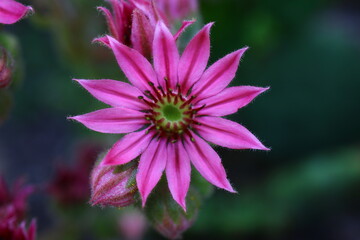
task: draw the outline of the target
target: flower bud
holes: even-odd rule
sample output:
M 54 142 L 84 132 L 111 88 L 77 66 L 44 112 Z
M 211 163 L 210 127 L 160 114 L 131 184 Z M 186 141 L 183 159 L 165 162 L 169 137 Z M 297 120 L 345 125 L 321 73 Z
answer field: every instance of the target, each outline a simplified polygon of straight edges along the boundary
M 11 82 L 11 74 L 12 76 L 11 66 L 9 66 L 8 61 L 8 55 L 7 51 L 3 48 L 1 49 L 0 66 L 0 88 L 4 88 L 8 86 Z
M 155 229 L 161 234 L 165 237 L 169 239 L 177 239 L 181 238 L 182 233 L 192 226 L 197 217 L 198 211 L 200 206 L 201 198 L 198 192 L 191 187 L 188 193 L 186 201 L 187 209 L 186 213 L 174 200 L 169 192 L 166 188 L 158 189 L 157 190 L 148 201 L 147 206 L 145 210 L 147 218 L 149 219 Z
M 125 207 L 130 205 L 134 203 L 136 199 L 137 188 L 135 180 L 136 168 L 136 164 L 132 163 L 127 164 L 119 166 L 104 166 L 100 164 L 95 167 L 91 175 L 91 189 L 92 191 L 90 203 L 93 205 L 107 206 L 120 207 Z

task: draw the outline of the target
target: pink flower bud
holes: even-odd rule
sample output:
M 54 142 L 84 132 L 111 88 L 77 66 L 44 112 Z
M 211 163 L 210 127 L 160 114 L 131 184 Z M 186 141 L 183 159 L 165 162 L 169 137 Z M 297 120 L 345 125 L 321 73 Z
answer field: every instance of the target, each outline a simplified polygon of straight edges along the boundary
M 90 202 L 93 205 L 107 206 L 120 207 L 125 207 L 130 205 L 134 203 L 136 199 L 135 196 L 137 192 L 137 188 L 135 180 L 136 165 L 131 163 L 129 166 L 129 164 L 120 166 L 107 166 L 99 165 L 95 166 L 91 176 L 91 184 L 92 194 Z
M 0 88 L 4 88 L 8 86 L 11 82 L 11 74 L 12 76 L 11 66 L 9 66 L 8 60 L 8 55 L 7 51 L 3 48 L 1 49 L 0 66 Z
M 191 227 L 194 222 L 194 219 L 187 219 L 185 215 L 181 215 L 179 219 L 176 221 L 168 214 L 170 213 L 166 213 L 163 217 L 163 221 L 158 223 L 159 224 L 154 225 L 155 229 L 165 237 L 171 239 L 177 239 L 181 238 L 182 233 L 186 231 L 187 229 Z
M 195 189 L 191 188 L 188 193 L 186 201 L 187 208 L 186 212 L 172 199 L 171 195 L 165 185 L 163 181 L 149 200 L 145 209 L 146 216 L 153 226 L 160 234 L 169 239 L 179 239 L 186 230 L 192 226 L 195 221 L 197 217 L 198 211 L 202 200 L 200 194 Z

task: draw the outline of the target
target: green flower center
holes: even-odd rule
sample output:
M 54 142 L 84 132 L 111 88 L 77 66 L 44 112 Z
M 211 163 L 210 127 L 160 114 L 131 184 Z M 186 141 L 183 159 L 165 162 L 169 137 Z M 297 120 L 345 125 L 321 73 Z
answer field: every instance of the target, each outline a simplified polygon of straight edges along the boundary
M 169 121 L 178 121 L 182 119 L 182 113 L 178 107 L 173 105 L 169 105 L 171 104 L 167 105 L 166 105 L 160 110 L 165 118 Z
M 160 136 L 168 138 L 177 141 L 180 137 L 180 136 L 190 128 L 192 124 L 198 124 L 194 119 L 197 111 L 204 107 L 205 105 L 199 108 L 193 108 L 193 101 L 195 96 L 188 97 L 181 94 L 181 88 L 178 84 L 176 91 L 169 89 L 171 88 L 163 89 L 161 86 L 155 87 L 153 83 L 148 83 L 152 90 L 152 92 L 148 90 L 144 91 L 144 96 L 139 96 L 138 98 L 149 106 L 149 108 L 145 117 L 154 130 L 156 130 Z

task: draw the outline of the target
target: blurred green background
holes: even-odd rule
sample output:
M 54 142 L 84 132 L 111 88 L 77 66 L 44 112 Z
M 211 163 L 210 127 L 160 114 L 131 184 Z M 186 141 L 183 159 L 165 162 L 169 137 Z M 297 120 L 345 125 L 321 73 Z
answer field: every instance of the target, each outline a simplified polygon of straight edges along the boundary
M 360 238 L 360 139 L 360 2 L 355 0 L 301 0 L 296 1 L 276 0 L 201 0 L 200 5 L 201 22 L 215 21 L 211 36 L 212 44 L 210 63 L 243 46 L 251 46 L 242 61 L 233 85 L 271 86 L 270 90 L 259 97 L 251 104 L 230 117 L 244 125 L 259 137 L 265 145 L 272 148 L 271 152 L 249 151 L 239 151 L 217 148 L 232 183 L 239 193 L 235 195 L 219 190 L 202 205 L 197 222 L 185 235 L 184 239 L 323 239 L 356 240 Z M 37 13 L 15 25 L 3 27 L 4 31 L 17 37 L 21 51 L 20 55 L 24 70 L 23 79 L 12 85 L 12 109 L 9 117 L 0 128 L 0 170 L 10 181 L 20 176 L 27 176 L 29 183 L 44 184 L 51 180 L 56 165 L 60 162 L 71 164 L 73 152 L 79 142 L 95 141 L 110 147 L 119 137 L 93 132 L 80 125 L 66 120 L 67 116 L 80 114 L 104 107 L 70 79 L 75 78 L 93 79 L 100 78 L 122 79 L 122 74 L 109 50 L 91 43 L 91 39 L 107 32 L 103 17 L 96 10 L 96 6 L 105 4 L 99 0 L 32 0 L 24 3 L 31 4 Z M 49 200 L 43 196 L 34 196 L 31 203 L 31 215 L 37 217 L 40 235 L 54 224 L 52 211 L 43 207 Z M 151 231 L 146 234 L 146 239 L 162 239 Z M 98 239 L 87 235 L 84 239 Z M 196 30 L 188 30 L 190 36 Z M 103 239 L 117 239 L 111 236 Z

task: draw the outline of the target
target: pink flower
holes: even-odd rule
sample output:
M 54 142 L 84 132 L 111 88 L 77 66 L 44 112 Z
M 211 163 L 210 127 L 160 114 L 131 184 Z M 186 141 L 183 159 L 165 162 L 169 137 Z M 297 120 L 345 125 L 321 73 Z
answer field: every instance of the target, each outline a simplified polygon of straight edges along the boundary
M 16 224 L 16 223 L 13 219 L 5 222 L 1 222 L 0 225 L 0 239 L 19 240 L 35 240 L 36 238 L 36 221 L 32 220 L 28 229 L 26 229 L 26 225 L 25 221 L 21 222 L 20 224 Z
M 23 186 L 23 181 L 21 180 L 17 181 L 12 187 L 12 191 L 9 190 L 6 184 L 4 179 L 0 175 L 0 223 L 2 219 L 11 219 L 13 218 L 20 221 L 24 218 L 26 210 L 26 202 L 28 197 L 35 189 L 31 186 Z
M 15 23 L 31 12 L 33 12 L 33 9 L 29 6 L 25 6 L 13 0 L 1 0 L 0 3 L 0 23 L 5 24 L 11 24 Z
M 109 0 L 113 11 L 109 11 L 106 7 L 97 7 L 105 16 L 110 34 L 118 41 L 126 46 L 130 46 L 139 52 L 148 59 L 152 59 L 152 45 L 156 24 L 160 20 L 168 23 L 167 16 L 163 13 L 167 9 L 167 5 L 159 2 L 159 6 L 165 9 L 160 9 L 153 1 L 147 0 L 131 0 L 127 1 L 123 0 Z M 195 21 L 184 21 L 180 29 L 175 38 L 177 38 L 183 30 Z M 175 6 L 174 9 L 178 9 Z
M 9 191 L 9 190 L 3 178 L 0 176 L 0 239 L 28 240 L 35 240 L 36 224 L 34 220 L 33 220 L 28 230 L 26 230 L 25 223 L 24 219 L 26 210 L 26 202 L 28 197 L 34 190 L 32 186 L 23 186 L 23 182 L 20 180 L 12 187 L 13 191 Z
M 251 133 L 242 125 L 220 117 L 234 113 L 268 88 L 245 86 L 225 88 L 235 76 L 240 59 L 247 48 L 241 49 L 227 55 L 206 69 L 210 53 L 210 43 L 209 34 L 212 23 L 207 24 L 190 42 L 180 58 L 173 36 L 163 22 L 159 22 L 156 27 L 153 45 L 153 66 L 139 52 L 120 43 L 108 35 L 106 40 L 114 53 L 120 67 L 127 77 L 131 84 L 106 79 L 98 80 L 76 80 L 95 97 L 112 107 L 70 118 L 80 122 L 90 129 L 104 133 L 129 133 L 117 142 L 108 153 L 101 164 L 106 165 L 117 165 L 126 164 L 141 155 L 136 180 L 142 199 L 143 207 L 152 190 L 160 179 L 161 175 L 165 170 L 170 191 L 175 201 L 185 209 L 185 198 L 187 194 L 190 182 L 191 163 L 201 173 L 204 178 L 217 187 L 222 188 L 231 192 L 235 192 L 227 179 L 220 157 L 210 146 L 207 141 L 220 146 L 235 149 L 252 149 L 269 150 Z

